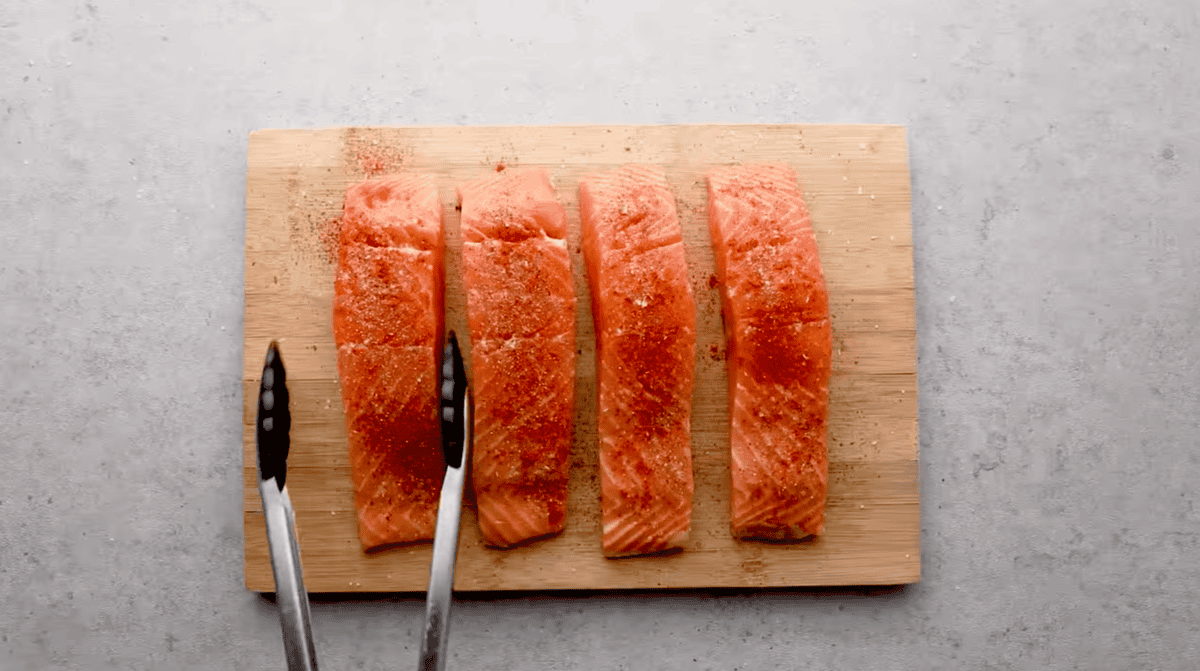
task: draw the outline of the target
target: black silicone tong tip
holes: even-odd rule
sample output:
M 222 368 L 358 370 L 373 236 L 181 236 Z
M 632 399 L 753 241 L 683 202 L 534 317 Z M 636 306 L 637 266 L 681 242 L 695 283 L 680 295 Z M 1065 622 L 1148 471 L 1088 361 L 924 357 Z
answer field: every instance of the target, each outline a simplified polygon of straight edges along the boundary
M 462 464 L 464 448 L 464 427 L 463 405 L 467 387 L 467 381 L 463 360 L 454 331 L 450 331 L 447 342 L 444 347 L 442 357 L 440 390 L 441 432 L 442 447 L 444 458 L 448 466 L 458 469 Z
M 286 463 L 290 446 L 289 436 L 291 420 L 289 406 L 289 396 L 286 384 L 286 374 L 277 343 L 273 340 L 268 348 L 263 369 L 258 400 L 257 430 L 258 460 L 261 481 L 274 477 L 280 490 L 284 488 L 286 476 Z

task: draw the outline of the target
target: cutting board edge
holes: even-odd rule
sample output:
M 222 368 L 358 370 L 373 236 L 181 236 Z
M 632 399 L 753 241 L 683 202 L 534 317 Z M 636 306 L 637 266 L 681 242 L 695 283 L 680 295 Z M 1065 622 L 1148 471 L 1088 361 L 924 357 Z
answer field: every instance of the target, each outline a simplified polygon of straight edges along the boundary
M 553 124 L 496 124 L 485 126 L 489 129 L 590 129 L 688 128 L 693 129 L 717 128 L 780 127 L 828 127 L 832 126 L 897 129 L 904 130 L 906 135 L 908 126 L 901 123 L 855 123 L 809 122 L 691 122 L 667 124 L 577 123 Z M 466 131 L 485 127 L 448 124 L 369 124 L 353 126 L 337 125 L 292 128 L 284 127 L 264 127 L 249 131 L 249 137 L 253 138 L 257 135 L 303 132 L 311 133 L 379 129 L 409 129 L 427 131 L 441 131 L 445 130 Z M 907 136 L 904 143 L 907 147 Z

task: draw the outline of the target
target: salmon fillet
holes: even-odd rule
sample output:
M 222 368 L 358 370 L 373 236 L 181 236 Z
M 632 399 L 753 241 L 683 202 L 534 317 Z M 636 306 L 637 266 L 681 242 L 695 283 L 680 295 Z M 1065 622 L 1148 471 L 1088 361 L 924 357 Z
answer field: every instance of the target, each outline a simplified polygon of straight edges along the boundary
M 436 523 L 437 501 L 444 470 L 438 416 L 437 373 L 443 326 L 443 239 L 440 205 L 432 177 L 425 175 L 397 175 L 352 186 L 346 192 L 340 232 L 333 316 L 333 323 L 360 539 L 364 550 L 433 538 Z
M 828 298 L 816 240 L 795 174 L 788 166 L 721 167 L 708 173 L 710 225 L 722 295 L 728 355 L 731 427 L 732 533 L 741 538 L 797 539 L 823 533 L 828 463 L 826 437 L 832 343 Z
M 696 316 L 675 202 L 661 169 L 632 165 L 581 180 L 579 190 L 584 252 L 588 271 L 595 328 L 599 403 L 598 426 L 602 492 L 603 546 L 606 556 L 620 556 L 651 553 L 681 546 L 690 532 L 693 490 L 690 436 L 691 400 L 693 387 Z
M 576 345 L 575 294 L 566 241 L 566 215 L 543 169 L 500 174 L 458 187 L 462 216 L 464 281 L 472 343 L 473 390 L 475 407 L 472 477 L 481 531 L 487 543 L 502 548 L 562 531 L 565 521 L 570 447 L 573 441 Z

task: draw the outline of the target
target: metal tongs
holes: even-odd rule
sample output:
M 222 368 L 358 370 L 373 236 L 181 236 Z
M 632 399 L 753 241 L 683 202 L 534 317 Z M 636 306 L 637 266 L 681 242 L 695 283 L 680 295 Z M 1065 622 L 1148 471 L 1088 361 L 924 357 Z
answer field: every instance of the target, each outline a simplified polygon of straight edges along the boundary
M 471 451 L 473 406 L 462 358 L 455 334 L 451 331 L 442 356 L 440 399 L 442 448 L 447 467 L 441 492 L 427 595 L 426 618 L 420 656 L 420 668 L 424 670 L 444 670 L 448 638 L 450 607 L 466 473 Z
M 290 414 L 286 375 L 276 342 L 272 342 L 267 351 L 258 400 L 257 439 L 260 480 L 259 489 L 262 500 L 288 667 L 289 671 L 316 671 L 317 667 L 311 627 L 311 616 L 307 593 L 304 587 L 293 510 L 286 487 L 286 462 L 290 446 Z M 420 659 L 422 669 L 444 669 L 452 588 L 466 471 L 470 456 L 473 405 L 456 336 L 452 330 L 443 352 L 440 394 L 442 448 L 447 467 L 441 492 L 427 600 L 426 621 Z
M 311 618 L 307 592 L 304 587 L 292 505 L 285 486 L 287 458 L 290 447 L 290 429 L 291 421 L 285 371 L 279 352 L 277 343 L 273 341 L 267 350 L 258 399 L 257 432 L 258 461 L 260 478 L 259 489 L 262 500 L 286 656 L 289 671 L 316 671 L 317 667 L 311 627 Z

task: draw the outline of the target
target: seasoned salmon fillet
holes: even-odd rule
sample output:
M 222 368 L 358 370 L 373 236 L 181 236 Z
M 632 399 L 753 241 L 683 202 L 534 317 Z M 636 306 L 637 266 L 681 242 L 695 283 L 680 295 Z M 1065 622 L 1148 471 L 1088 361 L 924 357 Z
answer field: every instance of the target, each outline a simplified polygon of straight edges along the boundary
M 464 281 L 472 343 L 471 357 L 475 405 L 472 477 L 481 532 L 489 545 L 506 547 L 562 531 L 565 522 L 570 447 L 573 441 L 576 346 L 576 299 L 566 240 L 566 211 L 557 199 L 544 169 L 506 172 L 458 187 L 462 216 Z
M 437 374 L 443 327 L 443 238 L 440 205 L 432 177 L 424 175 L 397 175 L 353 185 L 346 192 L 340 229 L 333 316 L 333 323 L 360 539 L 364 550 L 430 539 L 434 536 L 439 491 L 444 470 L 438 417 Z
M 826 437 L 832 344 L 828 297 L 815 237 L 795 173 L 786 166 L 761 165 L 718 168 L 708 174 L 710 226 L 722 296 L 727 349 L 731 428 L 732 533 L 743 538 L 798 539 L 823 532 L 828 464 Z
M 690 420 L 693 385 L 696 317 L 675 200 L 662 172 L 656 167 L 632 165 L 581 180 L 579 188 L 581 222 L 595 327 L 598 388 L 598 425 L 602 496 L 603 548 L 607 556 L 647 554 L 680 546 L 690 533 L 693 491 Z

